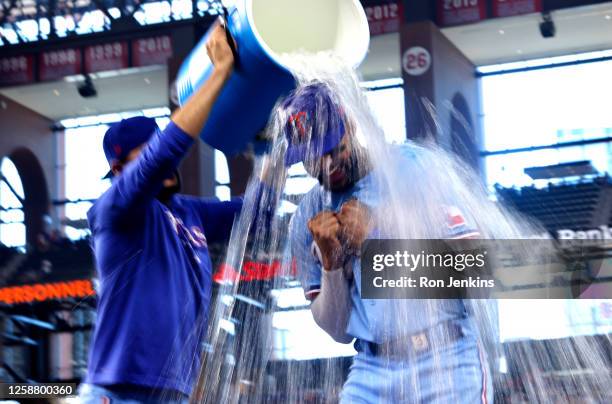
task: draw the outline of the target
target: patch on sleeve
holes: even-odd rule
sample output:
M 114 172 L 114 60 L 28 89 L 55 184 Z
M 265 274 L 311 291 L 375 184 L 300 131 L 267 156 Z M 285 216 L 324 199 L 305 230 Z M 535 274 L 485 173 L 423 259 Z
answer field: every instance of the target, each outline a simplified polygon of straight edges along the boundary
M 447 224 L 449 231 L 449 237 L 453 239 L 457 239 L 476 238 L 480 237 L 478 230 L 468 226 L 464 216 L 460 210 L 455 206 L 447 206 L 446 209 L 447 220 Z

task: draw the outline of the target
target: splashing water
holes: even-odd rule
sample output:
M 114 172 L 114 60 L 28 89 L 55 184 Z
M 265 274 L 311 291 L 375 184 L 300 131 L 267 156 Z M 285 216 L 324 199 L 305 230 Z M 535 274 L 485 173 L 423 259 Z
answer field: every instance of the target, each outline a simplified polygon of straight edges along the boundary
M 295 199 L 283 193 L 288 169 L 284 164 L 287 145 L 284 129 L 289 118 L 283 108 L 277 107 L 272 114 L 265 134 L 271 145 L 267 154 L 256 159 L 253 178 L 247 189 L 243 212 L 234 225 L 224 264 L 226 268 L 241 269 L 247 259 L 275 267 L 283 255 L 282 272 L 271 282 L 245 282 L 238 279 L 227 280 L 220 287 L 210 313 L 206 350 L 191 401 L 204 403 L 317 402 L 338 402 L 341 387 L 346 379 L 346 370 L 339 359 L 321 359 L 317 365 L 272 359 L 273 340 L 272 317 L 277 307 L 270 290 L 284 288 L 302 278 L 289 246 L 290 234 L 288 216 L 279 214 L 277 208 L 283 199 Z M 445 208 L 450 206 L 459 208 L 466 222 L 479 231 L 481 239 L 522 239 L 542 234 L 542 230 L 489 199 L 480 178 L 455 157 L 441 149 L 429 135 L 419 145 L 411 143 L 401 147 L 388 145 L 353 72 L 339 60 L 328 54 L 306 55 L 286 55 L 284 61 L 296 75 L 297 92 L 313 82 L 322 83 L 329 88 L 342 110 L 354 139 L 350 167 L 362 177 L 368 176 L 370 185 L 358 197 L 372 209 L 376 228 L 397 239 L 443 239 L 448 237 L 448 223 Z M 606 336 L 597 345 L 592 339 L 578 338 L 559 340 L 542 347 L 525 344 L 504 354 L 515 365 L 511 372 L 514 380 L 519 380 L 524 402 L 573 402 L 576 398 L 588 403 L 610 402 L 608 390 L 612 383 L 609 354 L 610 340 Z M 408 371 L 410 358 L 403 360 L 382 359 L 382 367 L 397 369 L 385 380 L 379 379 L 378 399 L 382 402 L 416 402 L 432 400 L 438 390 L 457 384 L 457 374 L 448 369 L 461 366 L 468 353 L 449 358 L 445 346 L 433 339 L 428 371 L 418 374 Z M 373 328 L 378 340 L 393 339 L 395 345 L 407 344 L 406 335 L 401 335 L 401 327 L 415 321 L 415 314 L 427 324 L 434 325 L 445 306 L 438 300 L 384 300 L 387 306 Z M 487 347 L 489 375 L 496 377 L 500 350 L 495 300 L 465 300 L 466 309 L 472 314 L 477 330 L 473 336 L 481 345 Z M 315 184 L 315 190 L 301 200 L 299 210 L 330 208 L 334 202 L 335 194 Z M 600 369 L 599 373 L 586 374 L 577 372 L 559 381 L 548 371 L 553 364 L 560 369 Z M 308 169 L 324 179 L 331 168 L 320 165 Z M 526 262 L 538 255 L 538 251 L 526 248 L 521 253 Z M 497 390 L 497 402 L 510 400 Z M 258 177 L 266 177 L 267 187 L 260 187 Z M 316 160 L 317 150 L 309 150 L 309 156 Z M 423 106 L 434 116 L 431 103 Z M 371 373 L 371 379 L 381 378 L 381 373 Z M 477 356 L 478 364 L 486 359 Z

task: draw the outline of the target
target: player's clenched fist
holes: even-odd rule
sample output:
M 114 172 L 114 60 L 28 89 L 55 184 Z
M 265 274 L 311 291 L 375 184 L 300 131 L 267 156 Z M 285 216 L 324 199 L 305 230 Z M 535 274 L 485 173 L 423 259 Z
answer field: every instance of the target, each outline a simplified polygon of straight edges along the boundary
M 359 254 L 361 247 L 372 227 L 372 221 L 370 209 L 364 204 L 355 199 L 351 199 L 342 205 L 338 214 L 337 218 L 340 224 L 340 231 L 339 236 L 342 243 L 351 254 Z
M 334 212 L 328 211 L 323 211 L 308 221 L 308 228 L 312 234 L 315 242 L 321 253 L 322 264 L 325 270 L 331 270 L 341 268 L 344 258 L 342 252 L 342 247 L 339 238 L 340 224 Z

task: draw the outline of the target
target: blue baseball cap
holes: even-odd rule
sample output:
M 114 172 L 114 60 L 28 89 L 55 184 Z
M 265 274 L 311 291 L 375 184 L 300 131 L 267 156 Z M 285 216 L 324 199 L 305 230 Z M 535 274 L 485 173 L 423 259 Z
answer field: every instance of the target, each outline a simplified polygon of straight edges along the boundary
M 284 127 L 284 133 L 288 143 L 285 159 L 285 164 L 289 166 L 314 156 L 321 156 L 333 150 L 340 142 L 345 133 L 344 115 L 339 105 L 333 98 L 332 93 L 327 85 L 317 82 L 298 88 L 287 97 L 281 104 L 281 109 L 287 118 Z
M 125 159 L 131 151 L 148 141 L 158 128 L 155 119 L 141 116 L 124 119 L 119 122 L 112 124 L 106 132 L 103 139 L 103 147 L 106 158 L 111 168 L 114 161 L 121 161 Z M 111 169 L 104 178 L 112 178 L 113 174 Z

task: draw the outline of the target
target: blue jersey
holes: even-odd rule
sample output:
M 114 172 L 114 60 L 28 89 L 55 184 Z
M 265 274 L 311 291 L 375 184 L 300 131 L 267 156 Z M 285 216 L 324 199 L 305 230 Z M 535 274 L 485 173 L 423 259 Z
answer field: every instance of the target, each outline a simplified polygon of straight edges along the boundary
M 169 177 L 193 142 L 192 138 L 171 122 L 163 132 L 157 131 L 146 145 L 138 159 L 126 166 L 122 174 L 115 179 L 112 185 L 96 202 L 88 213 L 93 245 L 100 282 L 96 323 L 92 338 L 88 367 L 87 382 L 100 385 L 131 384 L 162 389 L 171 389 L 190 394 L 194 378 L 199 370 L 201 345 L 205 333 L 212 286 L 212 266 L 206 243 L 228 238 L 235 215 L 243 205 L 241 200 L 226 202 L 176 195 L 166 206 L 156 199 L 164 179 Z
M 346 332 L 353 337 L 377 343 L 389 337 L 416 333 L 441 322 L 466 317 L 466 309 L 462 300 L 440 300 L 432 305 L 432 301 L 420 300 L 410 300 L 411 318 L 401 322 L 393 314 L 393 302 L 387 300 L 361 299 L 361 275 L 360 260 L 356 258 L 353 262 L 354 281 L 350 288 L 352 308 Z M 292 219 L 290 231 L 290 248 L 292 257 L 296 260 L 297 272 L 308 299 L 313 299 L 319 293 L 323 268 L 311 252 L 312 236 L 307 227 L 307 222 L 321 211 L 326 210 L 338 211 L 342 204 L 350 199 L 354 198 L 371 207 L 378 207 L 384 194 L 376 169 L 358 181 L 348 191 L 327 193 L 321 186 L 316 186 L 304 197 Z M 470 237 L 477 237 L 478 233 L 469 229 L 455 207 L 448 212 L 441 206 L 440 215 L 447 214 L 450 219 L 448 229 L 443 231 L 449 238 Z M 396 164 L 392 169 L 401 169 L 410 172 L 407 168 L 418 151 L 409 144 L 398 146 L 392 146 L 393 160 Z

